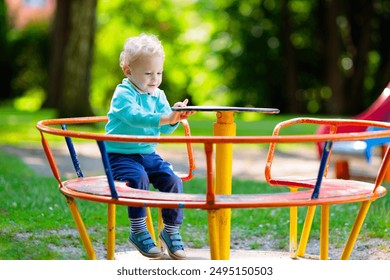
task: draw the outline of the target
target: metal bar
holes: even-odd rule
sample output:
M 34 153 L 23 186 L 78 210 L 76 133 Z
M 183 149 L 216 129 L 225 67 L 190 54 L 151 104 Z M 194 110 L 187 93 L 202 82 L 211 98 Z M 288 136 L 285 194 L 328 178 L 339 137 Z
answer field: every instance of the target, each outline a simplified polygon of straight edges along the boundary
M 211 260 L 219 260 L 221 259 L 220 254 L 220 245 L 218 231 L 216 210 L 209 210 L 207 211 L 208 215 L 208 220 L 209 238 L 210 254 Z
M 158 208 L 158 233 L 159 233 L 163 230 L 164 226 L 162 216 L 162 209 L 160 208 Z M 161 247 L 161 242 L 160 238 L 157 238 L 157 246 L 160 247 Z
M 71 212 L 73 218 L 76 224 L 80 237 L 88 255 L 89 259 L 93 260 L 97 259 L 94 249 L 91 242 L 84 223 L 81 216 L 76 203 L 74 199 L 70 197 L 66 197 L 69 208 Z
M 216 194 L 232 194 L 232 143 L 226 144 L 216 144 L 216 175 L 215 180 Z M 229 208 L 217 210 L 217 218 L 219 235 L 220 259 L 227 260 L 230 258 L 230 242 L 231 220 L 231 209 Z M 217 112 L 217 120 L 214 124 L 214 136 L 236 136 L 236 125 L 234 122 L 234 112 Z
M 317 199 L 319 195 L 321 185 L 323 176 L 326 169 L 326 166 L 328 161 L 328 157 L 331 150 L 332 145 L 332 141 L 327 141 L 326 143 L 325 141 L 323 152 L 321 159 L 320 166 L 318 174 L 317 179 L 312 195 L 311 199 Z
M 390 174 L 390 146 L 389 144 L 385 152 L 375 181 L 375 187 L 373 191 L 374 192 L 376 191 L 378 187 L 382 184 L 383 180 L 387 177 L 390 177 L 389 172 Z
M 116 205 L 114 204 L 108 204 L 108 209 L 107 216 L 108 214 L 107 234 L 107 259 L 110 260 L 114 260 L 115 256 L 115 242 L 116 228 L 115 230 L 116 224 Z
M 65 138 L 68 149 L 70 154 L 75 171 L 78 177 L 84 177 L 84 176 L 81 169 L 80 164 L 78 159 L 77 154 L 74 147 L 73 142 L 71 138 L 66 136 Z M 61 124 L 61 126 L 63 130 L 67 130 L 67 128 L 66 124 Z
M 296 256 L 300 257 L 304 256 L 310 233 L 312 224 L 314 217 L 316 206 L 309 206 L 306 215 L 305 221 L 303 227 L 299 244 Z
M 295 256 L 297 248 L 297 237 L 298 217 L 298 207 L 294 206 L 292 207 L 290 207 L 290 256 L 293 258 Z M 296 188 L 290 188 L 290 191 L 292 192 L 296 192 L 299 190 Z
M 352 251 L 357 238 L 366 216 L 370 207 L 371 203 L 371 201 L 364 201 L 362 203 L 359 211 L 350 234 L 340 258 L 342 260 L 348 260 Z
M 116 189 L 115 184 L 112 173 L 111 168 L 106 151 L 105 146 L 103 141 L 99 141 L 98 139 L 97 143 L 99 147 L 102 157 L 103 164 L 105 169 L 105 171 L 109 185 L 110 190 L 112 198 L 117 199 L 118 197 L 118 195 Z
M 328 205 L 322 205 L 321 210 L 321 216 L 320 237 L 320 259 L 323 260 L 328 260 L 328 256 L 329 232 L 329 216 L 330 206 Z
M 47 158 L 52 171 L 54 177 L 56 178 L 60 185 L 62 185 L 62 183 L 60 173 L 53 154 L 49 144 L 47 140 L 44 136 L 44 133 L 41 132 L 41 139 L 44 151 Z
M 156 237 L 154 228 L 153 223 L 152 214 L 151 216 L 151 211 L 150 207 L 146 207 L 146 215 L 147 213 L 146 221 L 146 225 L 148 230 L 151 235 L 151 236 L 156 243 Z

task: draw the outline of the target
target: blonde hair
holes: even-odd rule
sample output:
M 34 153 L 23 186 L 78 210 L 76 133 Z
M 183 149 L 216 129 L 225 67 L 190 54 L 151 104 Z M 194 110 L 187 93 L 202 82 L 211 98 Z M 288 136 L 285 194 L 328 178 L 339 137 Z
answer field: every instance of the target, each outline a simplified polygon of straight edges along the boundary
M 124 45 L 123 50 L 120 55 L 120 66 L 128 65 L 143 55 L 160 55 L 163 57 L 165 57 L 164 49 L 160 40 L 154 35 L 149 35 L 142 33 L 141 35 L 127 39 Z

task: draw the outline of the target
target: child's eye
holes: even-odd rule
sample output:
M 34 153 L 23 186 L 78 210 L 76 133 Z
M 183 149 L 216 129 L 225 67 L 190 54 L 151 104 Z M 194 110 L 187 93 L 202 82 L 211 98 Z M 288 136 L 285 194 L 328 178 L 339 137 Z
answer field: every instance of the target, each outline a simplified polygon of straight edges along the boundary
M 145 75 L 151 75 L 153 73 L 147 72 L 146 71 Z

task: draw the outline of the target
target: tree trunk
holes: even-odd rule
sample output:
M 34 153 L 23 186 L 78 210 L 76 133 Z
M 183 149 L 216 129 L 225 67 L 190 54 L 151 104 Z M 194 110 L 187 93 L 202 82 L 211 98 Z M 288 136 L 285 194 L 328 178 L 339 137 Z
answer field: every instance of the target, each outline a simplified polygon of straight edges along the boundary
M 338 0 L 330 0 L 328 1 L 324 1 L 325 13 L 325 32 L 326 36 L 325 41 L 325 76 L 326 84 L 331 88 L 332 94 L 330 100 L 327 104 L 327 113 L 335 115 L 342 114 L 345 102 L 343 91 L 343 78 L 339 66 L 340 44 L 340 36 L 336 20 L 339 13 L 339 5 Z
M 376 11 L 376 18 L 378 16 L 380 25 L 378 30 L 379 34 L 378 34 L 381 39 L 380 43 L 378 47 L 378 51 L 381 56 L 381 61 L 379 66 L 378 73 L 375 78 L 376 82 L 376 86 L 373 92 L 374 96 L 377 96 L 390 82 L 390 36 L 388 35 L 390 23 L 390 19 L 387 13 L 383 11 Z
M 85 116 L 93 114 L 91 106 L 89 102 L 91 69 L 93 54 L 93 48 L 96 20 L 96 10 L 97 0 L 72 0 L 68 1 L 58 1 L 54 30 L 52 57 L 50 72 L 49 93 L 46 105 L 57 108 L 59 117 L 66 117 Z
M 381 90 L 377 92 L 380 93 L 390 82 L 390 45 L 388 51 L 388 53 L 383 57 L 387 57 L 386 61 L 384 62 L 382 75 L 379 78 L 379 87 Z
M 68 21 L 71 1 L 58 1 L 57 4 L 52 33 L 51 34 L 51 46 L 50 62 L 49 71 L 48 94 L 46 98 L 45 102 L 43 106 L 49 108 L 58 108 L 58 104 L 62 93 L 63 84 L 64 64 L 64 55 L 66 42 L 68 41 L 69 33 L 70 30 Z
M 301 106 L 303 101 L 298 95 L 298 81 L 296 65 L 296 58 L 294 46 L 292 44 L 290 38 L 291 38 L 292 30 L 290 16 L 288 6 L 288 0 L 284 0 L 282 4 L 282 36 L 284 44 L 284 64 L 286 68 L 285 71 L 285 88 L 288 98 L 288 103 L 289 111 L 296 114 L 303 113 Z
M 368 55 L 371 45 L 371 24 L 373 13 L 373 5 L 371 0 L 363 0 L 360 5 L 356 4 L 351 6 L 352 11 L 351 12 L 350 19 L 353 35 L 352 36 L 356 51 L 352 53 L 353 65 L 354 72 L 351 78 L 348 89 L 346 89 L 347 98 L 349 101 L 344 111 L 348 114 L 355 115 L 361 112 L 365 109 L 363 99 L 364 101 L 364 81 L 366 76 L 366 72 L 368 60 Z

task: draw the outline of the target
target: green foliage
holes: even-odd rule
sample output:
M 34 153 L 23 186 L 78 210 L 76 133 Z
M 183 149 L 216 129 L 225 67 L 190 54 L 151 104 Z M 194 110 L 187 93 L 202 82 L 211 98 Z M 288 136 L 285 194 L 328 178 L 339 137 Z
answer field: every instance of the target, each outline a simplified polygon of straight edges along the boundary
M 12 75 L 12 80 L 9 89 L 1 92 L 1 99 L 3 100 L 22 96 L 26 94 L 31 95 L 32 91 L 40 92 L 40 95 L 35 95 L 42 104 L 44 94 L 47 88 L 48 75 L 49 49 L 49 34 L 48 23 L 41 23 L 30 25 L 22 30 L 12 29 L 7 32 L 7 57 L 4 58 L 5 67 L 0 70 L 1 73 L 7 76 Z M 38 104 L 37 108 L 39 109 L 41 104 Z M 8 80 L 4 82 L 10 82 Z
M 143 1 L 133 1 L 131 5 L 123 1 L 100 1 L 98 8 L 98 28 L 96 40 L 95 62 L 93 68 L 93 89 L 92 87 L 94 105 L 96 110 L 103 109 L 105 113 L 114 89 L 124 76 L 119 66 L 119 56 L 126 38 L 144 33 L 156 33 L 162 41 L 166 52 L 166 58 L 163 83 L 161 87 L 165 90 L 171 103 L 188 97 L 192 104 L 211 104 L 228 105 L 230 97 L 226 95 L 224 83 L 225 77 L 221 76 L 217 71 L 221 59 L 210 48 L 211 33 L 215 31 L 217 24 L 213 20 L 202 15 L 202 9 L 207 9 L 207 5 L 203 3 L 196 4 L 192 1 L 176 1 L 160 0 L 152 3 Z
M 376 1 L 372 4 L 370 43 L 366 54 L 359 49 L 364 23 L 360 19 L 367 15 L 362 3 L 343 2 L 338 8 L 337 21 L 331 29 L 326 25 L 329 13 L 328 1 L 224 0 L 182 0 L 133 1 L 113 0 L 100 0 L 97 9 L 97 24 L 92 72 L 90 101 L 97 115 L 106 114 L 113 91 L 124 76 L 119 66 L 119 56 L 125 39 L 143 32 L 157 34 L 165 46 L 166 58 L 163 83 L 161 87 L 166 92 L 171 103 L 189 97 L 191 105 L 230 105 L 280 108 L 284 113 L 327 113 L 335 93 L 327 78 L 326 69 L 328 42 L 327 34 L 340 38 L 338 56 L 341 79 L 345 85 L 342 94 L 346 100 L 354 100 L 346 107 L 356 111 L 368 107 L 376 98 L 387 78 L 383 73 L 387 73 L 387 51 L 390 45 L 386 31 L 389 21 L 389 6 L 387 1 Z M 35 110 L 41 106 L 46 93 L 48 74 L 50 23 L 30 26 L 23 30 L 12 29 L 8 23 L 5 3 L 0 3 L 0 101 L 17 98 L 13 105 L 21 109 Z M 366 56 L 367 67 L 358 63 L 356 53 Z M 350 88 L 361 81 L 361 96 Z M 354 76 L 360 69 L 366 74 L 355 82 Z M 292 88 L 287 82 L 296 79 L 296 88 Z M 294 102 L 299 103 L 299 110 L 290 104 Z M 345 109 L 344 114 L 352 114 Z
M 340 71 L 347 88 L 351 82 L 354 69 L 354 55 L 350 48 L 353 43 L 357 49 L 358 39 L 348 43 L 349 36 L 359 36 L 361 22 L 348 15 L 349 4 L 340 5 L 339 14 L 333 30 L 328 30 L 325 22 L 329 6 L 321 1 L 304 1 L 292 0 L 284 2 L 272 0 L 214 1 L 180 1 L 166 0 L 154 1 L 153 6 L 148 2 L 137 0 L 129 4 L 119 1 L 100 1 L 98 10 L 99 20 L 96 61 L 94 65 L 94 100 L 100 100 L 94 106 L 107 111 L 108 102 L 115 86 L 123 77 L 117 63 L 104 64 L 117 61 L 123 42 L 127 37 L 137 35 L 142 32 L 157 34 L 163 42 L 166 50 L 167 56 L 162 87 L 172 102 L 188 97 L 192 105 L 231 105 L 281 108 L 283 112 L 291 112 L 290 104 L 295 98 L 302 108 L 300 113 L 323 113 L 327 111 L 323 104 L 329 103 L 334 93 L 326 79 L 326 64 L 327 32 L 337 37 L 338 32 L 342 38 L 339 51 Z M 379 59 L 386 56 L 378 39 L 385 35 L 379 26 L 385 26 L 388 19 L 385 15 L 390 7 L 380 0 L 373 5 L 373 19 L 377 25 L 373 26 L 373 46 L 367 54 L 367 73 L 360 107 L 355 109 L 367 108 L 375 99 L 383 84 L 374 74 L 387 66 Z M 298 87 L 294 97 L 288 95 L 287 72 L 287 64 L 292 64 L 296 73 Z M 293 57 L 286 58 L 287 46 L 291 42 Z M 365 10 L 360 6 L 353 10 L 363 16 Z M 355 95 L 346 88 L 345 97 L 350 98 Z M 115 47 L 107 48 L 107 42 L 111 42 Z M 283 10 L 283 3 L 287 3 L 287 11 Z M 107 64 L 112 71 L 107 72 Z

